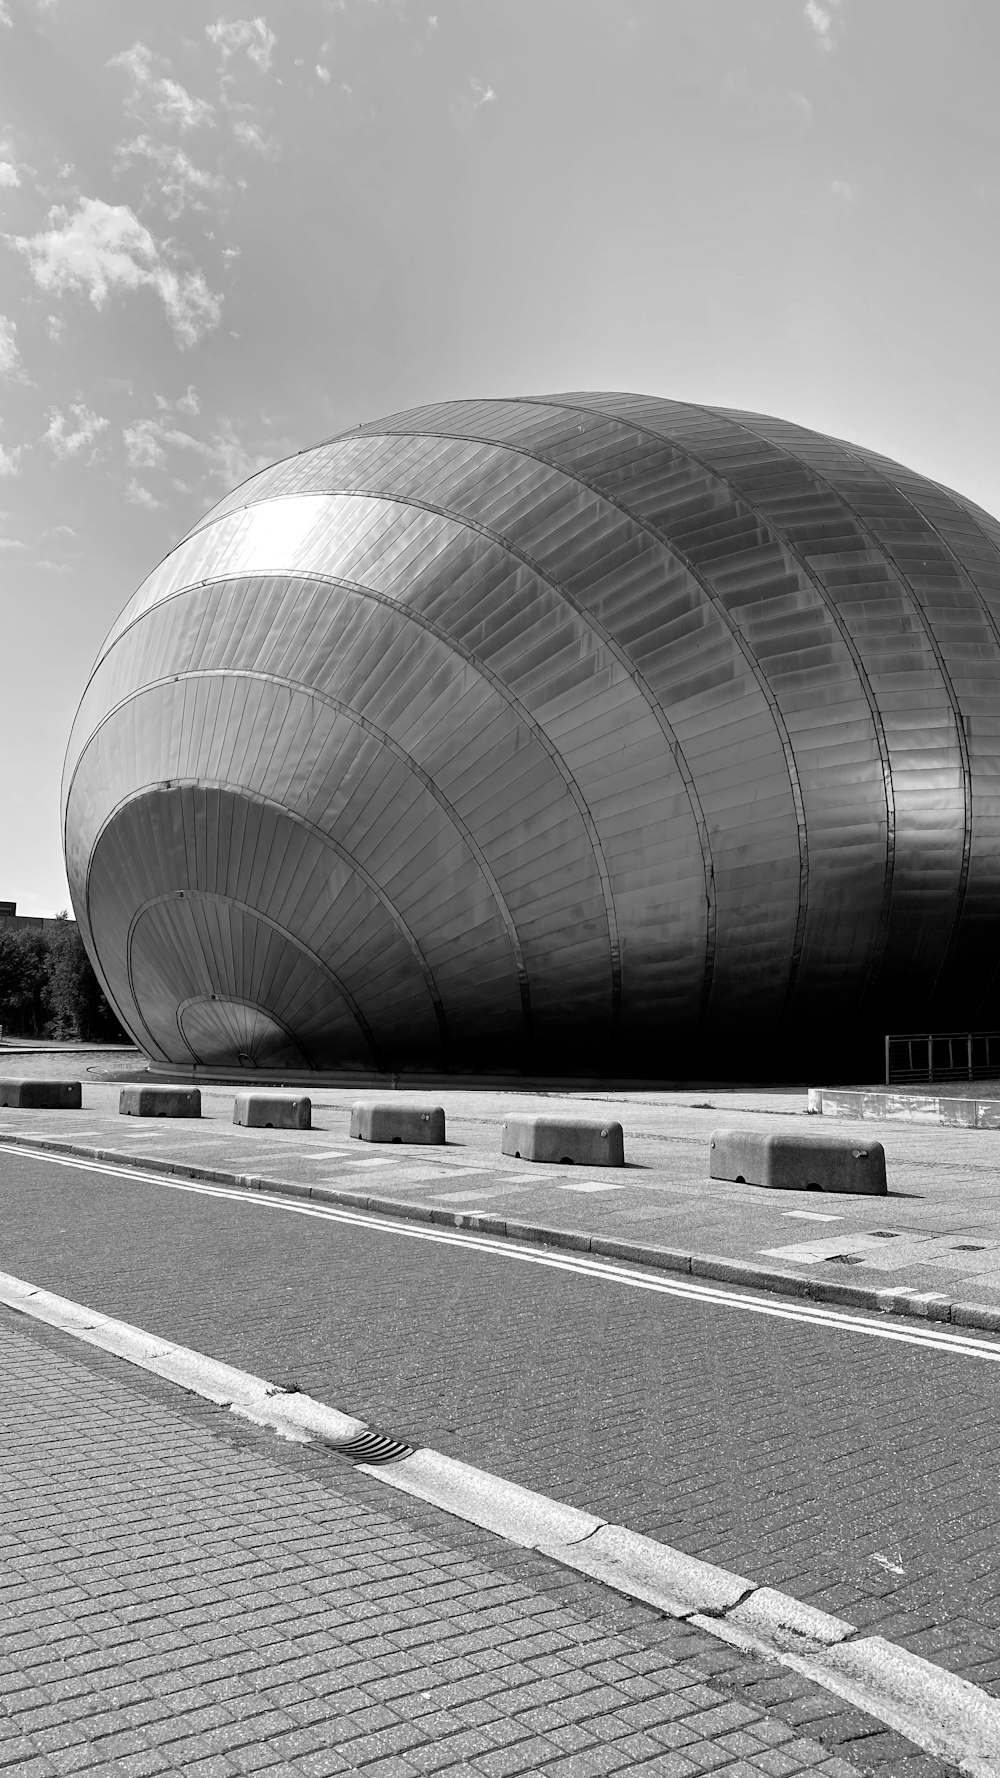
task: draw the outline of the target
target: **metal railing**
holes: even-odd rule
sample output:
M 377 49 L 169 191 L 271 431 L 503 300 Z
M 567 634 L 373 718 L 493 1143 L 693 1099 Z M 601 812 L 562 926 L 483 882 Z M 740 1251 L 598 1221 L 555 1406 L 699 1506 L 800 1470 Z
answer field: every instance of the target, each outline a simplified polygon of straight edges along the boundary
M 1000 1078 L 1000 1032 L 959 1032 L 950 1033 L 893 1034 L 885 1037 L 885 1085 Z

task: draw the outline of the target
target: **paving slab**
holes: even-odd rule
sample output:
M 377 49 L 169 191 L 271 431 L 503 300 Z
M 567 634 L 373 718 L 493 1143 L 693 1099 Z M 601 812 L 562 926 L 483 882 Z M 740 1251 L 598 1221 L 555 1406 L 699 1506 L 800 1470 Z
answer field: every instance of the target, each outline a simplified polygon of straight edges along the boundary
M 705 1634 L 399 1496 L 388 1503 L 371 1479 L 312 1447 L 285 1445 L 94 1350 L 83 1353 L 62 1334 L 16 1326 L 0 1313 L 0 1476 L 3 1486 L 0 1765 L 39 1778 L 76 1771 L 106 1774 L 280 1772 L 294 1778 L 353 1771 L 395 1778 L 430 1772 L 492 1778 L 539 1771 L 558 1778 L 621 1772 L 666 1778 L 709 1772 L 788 1778 L 949 1778 L 954 1771 L 892 1730 L 775 1663 L 720 1644 Z

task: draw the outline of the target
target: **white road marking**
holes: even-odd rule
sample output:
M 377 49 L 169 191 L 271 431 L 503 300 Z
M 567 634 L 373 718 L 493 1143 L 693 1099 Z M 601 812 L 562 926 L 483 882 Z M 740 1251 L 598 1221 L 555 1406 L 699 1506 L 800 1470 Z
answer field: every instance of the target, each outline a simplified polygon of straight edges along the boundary
M 680 1278 L 668 1278 L 598 1257 L 459 1230 L 394 1220 L 389 1216 L 332 1204 L 321 1204 L 161 1174 L 22 1147 L 10 1147 L 0 1142 L 0 1152 L 120 1179 L 198 1195 L 206 1195 L 248 1207 L 330 1221 L 498 1258 L 562 1271 L 642 1291 L 858 1335 L 927 1348 L 955 1355 L 1000 1362 L 1000 1343 L 954 1331 L 944 1333 L 932 1327 L 890 1325 L 872 1312 L 870 1318 L 792 1301 L 769 1301 L 726 1286 Z
M 799 1210 L 795 1210 L 782 1213 L 783 1217 L 788 1218 L 819 1222 L 831 1222 L 845 1219 L 841 1215 L 833 1213 L 822 1213 Z

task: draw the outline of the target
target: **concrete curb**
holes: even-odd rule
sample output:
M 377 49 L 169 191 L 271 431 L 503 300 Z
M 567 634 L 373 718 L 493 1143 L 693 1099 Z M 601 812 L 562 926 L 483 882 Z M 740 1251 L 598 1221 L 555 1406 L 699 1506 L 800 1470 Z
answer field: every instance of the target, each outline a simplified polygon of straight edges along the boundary
M 338 1205 L 398 1220 L 423 1222 L 490 1236 L 587 1253 L 650 1268 L 829 1305 L 894 1316 L 932 1320 L 979 1331 L 1000 1332 L 1000 1306 L 955 1300 L 940 1292 L 871 1287 L 818 1278 L 717 1255 L 695 1253 L 469 1211 L 458 1211 L 356 1191 L 273 1179 L 78 1144 L 58 1138 L 5 1134 L 0 1126 L 0 1143 L 65 1154 L 132 1170 L 186 1178 L 227 1187 Z
M 431 1449 L 420 1448 L 391 1463 L 356 1465 L 373 1479 L 426 1502 L 649 1605 L 665 1615 L 688 1621 L 725 1641 L 788 1666 L 903 1734 L 918 1746 L 976 1778 L 994 1778 L 1000 1767 L 1000 1699 L 897 1645 L 748 1579 Z M 344 1447 L 368 1426 L 300 1392 L 293 1392 L 8 1275 L 0 1273 L 0 1303 L 121 1358 L 287 1438 Z
M 1000 1129 L 1000 1104 L 999 1100 L 915 1092 L 895 1092 L 890 1089 L 847 1089 L 809 1088 L 808 1093 L 809 1114 L 856 1119 L 871 1119 L 895 1122 L 904 1121 L 937 1126 L 987 1130 Z

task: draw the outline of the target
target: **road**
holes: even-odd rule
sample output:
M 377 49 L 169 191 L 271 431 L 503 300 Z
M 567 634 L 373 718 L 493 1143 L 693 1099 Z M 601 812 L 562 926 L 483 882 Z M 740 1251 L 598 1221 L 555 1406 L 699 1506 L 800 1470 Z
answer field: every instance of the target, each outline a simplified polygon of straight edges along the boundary
M 572 1255 L 528 1255 L 415 1225 L 384 1226 L 338 1210 L 236 1194 L 6 1149 L 0 1155 L 0 1269 L 310 1394 L 417 1443 L 426 1443 L 798 1596 L 899 1641 L 1000 1696 L 1000 1574 L 994 1430 L 1000 1386 L 1000 1343 L 980 1336 L 978 1352 L 960 1347 L 955 1333 L 924 1329 L 913 1344 L 888 1325 L 710 1287 L 698 1294 L 610 1266 L 575 1267 Z

